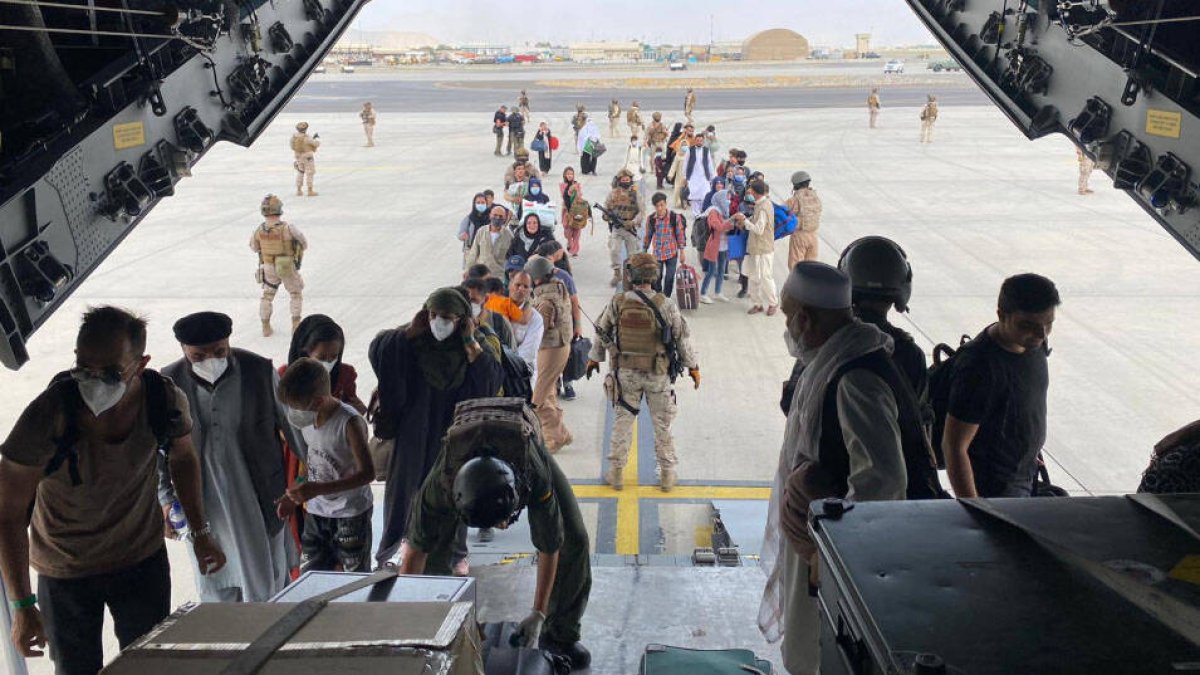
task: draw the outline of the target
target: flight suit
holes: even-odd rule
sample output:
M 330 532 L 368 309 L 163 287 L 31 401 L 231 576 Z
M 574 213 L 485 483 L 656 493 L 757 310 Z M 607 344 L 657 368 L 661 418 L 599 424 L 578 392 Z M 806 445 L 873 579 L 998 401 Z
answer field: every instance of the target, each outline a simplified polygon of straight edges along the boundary
M 936 102 L 930 101 L 924 107 L 920 115 L 921 123 L 921 129 L 920 142 L 925 143 L 931 143 L 933 127 L 938 115 L 938 107 Z
M 815 190 L 809 187 L 796 190 L 788 200 L 786 205 L 789 211 L 797 215 L 797 227 L 790 237 L 789 242 L 788 269 L 792 270 L 799 261 L 816 260 L 818 256 L 819 240 L 817 232 L 819 228 L 822 209 L 821 201 Z
M 294 167 L 296 171 L 296 195 L 303 195 L 302 188 L 306 183 L 308 196 L 316 196 L 313 186 L 315 171 L 315 154 L 320 144 L 319 140 L 309 137 L 307 133 L 298 131 L 291 137 L 291 148 L 294 153 Z
M 581 620 L 587 608 L 591 587 L 590 546 L 588 534 L 571 485 L 557 464 L 538 439 L 527 449 L 528 459 L 525 467 L 513 467 L 524 474 L 527 490 L 521 500 L 529 506 L 527 515 L 533 545 L 539 552 L 559 554 L 554 585 L 551 591 L 543 635 L 560 644 L 572 644 L 580 640 Z M 460 466 L 473 457 L 466 457 L 450 460 L 446 452 L 442 452 L 413 503 L 408 529 L 409 540 L 418 549 L 428 553 L 426 575 L 450 575 L 453 539 L 461 521 L 454 508 L 453 497 L 440 476 L 457 474 L 457 468 L 445 466 L 448 461 L 458 461 Z
M 877 93 L 873 92 L 868 96 L 867 105 L 869 113 L 869 128 L 876 128 L 876 124 L 881 106 L 880 98 Z
M 685 96 L 684 108 L 684 112 L 686 119 L 689 124 L 694 124 L 693 114 L 696 103 L 696 96 L 693 91 L 689 90 Z
M 631 290 L 616 295 L 599 317 L 596 326 L 596 337 L 589 358 L 597 363 L 604 362 L 606 354 L 612 356 L 610 371 L 604 380 L 605 392 L 615 412 L 608 458 L 611 467 L 620 471 L 625 467 L 632 441 L 632 428 L 643 396 L 649 408 L 654 430 L 656 458 L 660 473 L 674 472 L 677 460 L 670 428 L 677 411 L 673 386 L 668 372 L 667 350 L 663 340 L 663 333 L 652 314 L 645 311 L 646 304 Z M 697 367 L 697 360 L 691 341 L 688 325 L 675 302 L 661 293 L 646 290 L 645 294 L 657 306 L 665 322 L 670 326 L 682 367 L 689 369 Z
M 260 264 L 258 279 L 264 288 L 260 303 L 260 318 L 265 324 L 270 321 L 273 311 L 273 303 L 279 286 L 283 285 L 290 295 L 290 310 L 293 323 L 298 323 L 302 315 L 302 292 L 305 284 L 298 270 L 298 260 L 307 248 L 307 240 L 297 228 L 276 218 L 261 224 L 254 232 L 250 240 L 250 248 L 259 254 Z
M 359 113 L 367 140 L 367 147 L 374 147 L 373 136 L 374 130 L 376 123 L 376 115 L 373 108 L 365 108 Z
M 623 260 L 642 250 L 640 240 L 635 232 L 641 213 L 640 200 L 635 188 L 625 189 L 617 185 L 610 193 L 606 201 L 605 208 L 621 220 L 621 223 L 610 223 L 610 235 L 609 240 L 610 262 L 614 275 L 614 279 L 620 281 L 622 274 Z
M 619 104 L 615 102 L 610 104 L 608 111 L 608 117 L 610 125 L 610 136 L 618 136 L 618 124 L 621 110 Z
M 1085 154 L 1082 150 L 1077 148 L 1077 158 L 1079 167 L 1078 190 L 1078 194 L 1083 195 L 1089 194 L 1093 192 L 1089 187 L 1089 182 L 1090 176 L 1095 167 L 1095 162 Z

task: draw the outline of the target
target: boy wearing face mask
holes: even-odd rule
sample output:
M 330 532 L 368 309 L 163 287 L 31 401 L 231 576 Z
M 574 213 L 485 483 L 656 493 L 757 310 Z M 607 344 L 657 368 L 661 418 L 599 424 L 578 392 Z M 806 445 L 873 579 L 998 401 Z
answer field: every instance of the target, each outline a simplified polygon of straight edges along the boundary
M 279 518 L 286 520 L 298 506 L 305 506 L 306 512 L 303 534 L 301 571 L 328 571 L 365 572 L 371 569 L 371 518 L 373 498 L 369 485 L 376 473 L 368 448 L 366 422 L 355 409 L 331 396 L 329 374 L 319 361 L 305 357 L 290 365 L 279 382 L 280 397 L 288 407 L 287 418 L 291 425 L 300 430 L 308 449 L 307 479 L 292 486 L 276 501 Z
M 289 447 L 302 452 L 296 433 L 287 422 L 285 410 L 276 397 L 278 377 L 269 359 L 230 346 L 232 318 L 219 312 L 198 312 L 177 320 L 173 333 L 181 345 L 183 357 L 163 369 L 163 373 L 174 380 L 187 398 L 194 420 L 191 437 L 200 457 L 204 502 L 215 538 L 225 545 L 228 563 L 220 573 L 196 577 L 197 589 L 202 602 L 265 602 L 285 587 L 298 558 L 295 546 L 277 515 L 274 500 L 286 489 L 284 446 L 279 436 L 282 431 Z M 158 500 L 166 518 L 177 497 L 163 465 L 160 469 Z M 168 527 L 168 539 L 176 534 Z

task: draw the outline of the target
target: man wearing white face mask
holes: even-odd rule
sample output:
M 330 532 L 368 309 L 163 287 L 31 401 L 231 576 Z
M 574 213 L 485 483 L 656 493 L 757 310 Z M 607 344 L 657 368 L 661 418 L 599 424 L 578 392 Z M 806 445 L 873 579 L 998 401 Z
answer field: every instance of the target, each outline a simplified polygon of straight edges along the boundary
M 37 658 L 48 643 L 57 674 L 94 675 L 103 666 L 102 637 L 106 605 L 121 647 L 126 647 L 169 615 L 171 583 L 169 565 L 162 535 L 162 517 L 154 497 L 157 458 L 165 452 L 170 476 L 191 529 L 192 546 L 202 574 L 217 573 L 226 561 L 208 523 L 201 497 L 200 469 L 189 433 L 192 425 L 186 398 L 170 380 L 147 368 L 145 321 L 117 307 L 97 307 L 86 312 L 76 340 L 76 367 L 60 376 L 27 407 L 0 448 L 0 566 L 14 611 L 11 638 L 19 655 Z M 31 593 L 29 566 L 38 573 L 38 595 Z
M 827 264 L 811 261 L 796 264 L 783 289 L 782 309 L 788 320 L 784 338 L 792 355 L 800 360 L 804 368 L 795 387 L 769 509 L 762 558 L 769 577 L 759 613 L 759 627 L 770 642 L 783 637 L 782 652 L 785 669 L 794 675 L 818 672 L 819 621 L 816 601 L 808 591 L 815 583 L 815 548 L 807 524 L 808 503 L 829 496 L 861 501 L 929 498 L 941 495 L 932 458 L 911 387 L 892 362 L 893 340 L 875 326 L 856 319 L 851 308 L 851 281 L 844 273 Z
M 226 550 L 229 562 L 221 573 L 195 578 L 202 602 L 265 602 L 288 583 L 290 569 L 299 563 L 298 552 L 276 512 L 275 499 L 287 489 L 281 431 L 291 448 L 303 453 L 302 439 L 286 418 L 286 411 L 277 398 L 278 375 L 269 360 L 250 352 L 230 347 L 231 318 L 218 312 L 198 312 L 177 320 L 173 333 L 182 346 L 183 357 L 162 370 L 184 391 L 195 419 L 191 435 L 200 457 L 204 499 L 214 535 Z M 159 503 L 167 515 L 176 498 L 168 480 L 159 480 Z

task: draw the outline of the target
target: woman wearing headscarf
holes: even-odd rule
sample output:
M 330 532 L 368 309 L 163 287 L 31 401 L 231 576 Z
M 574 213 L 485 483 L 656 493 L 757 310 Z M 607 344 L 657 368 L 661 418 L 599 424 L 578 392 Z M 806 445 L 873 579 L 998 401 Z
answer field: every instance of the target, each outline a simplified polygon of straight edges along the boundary
M 594 153 L 595 144 L 602 142 L 599 129 L 589 117 L 579 133 L 577 143 L 577 148 L 581 156 L 581 174 L 587 174 L 596 175 L 596 166 L 598 155 Z
M 522 222 L 522 226 L 515 234 L 507 253 L 507 257 L 520 256 L 527 260 L 536 253 L 538 247 L 543 243 L 554 240 L 552 230 L 542 227 L 540 219 L 536 213 L 526 214 Z
M 547 174 L 551 169 L 553 150 L 551 143 L 552 135 L 547 122 L 542 121 L 539 125 L 531 147 L 537 147 L 536 151 L 538 155 L 539 168 L 543 174 Z
M 728 233 L 735 228 L 730 216 L 730 199 L 728 190 L 720 189 L 711 196 L 711 204 L 704 212 L 709 233 L 702 255 L 703 259 L 702 265 L 705 274 L 701 287 L 700 303 L 711 304 L 713 297 L 721 301 L 729 301 L 721 292 L 724 278 L 724 271 L 728 261 Z M 709 286 L 715 280 L 714 296 L 707 295 Z
M 466 294 L 459 288 L 442 288 L 433 292 L 409 324 L 380 332 L 370 345 L 369 358 L 378 380 L 378 398 L 373 418 L 375 435 L 381 439 L 394 439 L 394 450 L 388 465 L 384 504 L 384 526 L 377 559 L 381 564 L 393 558 L 406 536 L 410 505 L 440 453 L 442 439 L 453 419 L 454 408 L 460 401 L 498 395 L 504 375 L 495 341 L 486 338 L 471 319 L 472 309 Z M 430 560 L 429 574 L 466 574 L 466 526 L 457 531 L 452 559 Z
M 467 251 L 470 247 L 477 231 L 486 227 L 489 221 L 490 209 L 487 199 L 483 193 L 476 193 L 473 198 L 471 210 L 460 222 L 458 229 L 458 237 L 463 243 L 464 260 Z
M 563 172 L 563 181 L 559 186 L 562 208 L 561 219 L 567 243 L 568 254 L 572 257 L 577 257 L 580 249 L 580 241 L 582 229 L 588 223 L 588 218 L 584 217 L 580 220 L 575 219 L 572 213 L 573 208 L 578 214 L 582 208 L 587 208 L 581 184 L 575 180 L 575 170 L 571 167 L 566 167 Z
M 710 184 L 710 189 L 705 196 L 702 206 L 701 211 L 702 214 L 708 210 L 711 205 L 713 196 L 719 191 L 725 189 L 727 185 L 726 179 L 722 176 L 718 176 L 713 178 Z

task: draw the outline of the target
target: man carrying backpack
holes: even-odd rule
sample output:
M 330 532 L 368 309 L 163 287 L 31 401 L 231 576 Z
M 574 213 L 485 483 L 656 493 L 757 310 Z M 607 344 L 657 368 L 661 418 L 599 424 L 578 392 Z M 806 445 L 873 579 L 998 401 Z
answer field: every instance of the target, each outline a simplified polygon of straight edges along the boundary
M 586 370 L 588 378 L 598 370 L 607 353 L 612 356 L 610 373 L 604 380 L 606 394 L 613 407 L 614 414 L 609 459 L 610 465 L 604 480 L 616 490 L 624 488 L 623 473 L 632 441 L 632 427 L 644 395 L 649 407 L 653 425 L 661 489 L 667 493 L 675 487 L 677 461 L 670 428 L 677 411 L 673 386 L 675 378 L 685 367 L 698 390 L 700 383 L 700 369 L 691 342 L 688 326 L 677 305 L 669 298 L 652 290 L 658 278 L 659 263 L 648 253 L 637 253 L 630 258 L 628 268 L 631 290 L 616 295 L 598 319 L 595 329 L 597 339 L 593 344 Z
M 651 199 L 654 210 L 647 218 L 643 248 L 652 254 L 658 263 L 663 294 L 668 298 L 672 297 L 677 266 L 686 261 L 686 222 L 683 215 L 672 211 L 668 208 L 666 194 L 657 191 Z
M 1049 349 L 1046 344 L 1061 300 L 1054 282 L 1042 276 L 1026 272 L 1006 279 L 1000 288 L 996 321 L 955 353 L 941 444 L 950 481 L 956 497 L 1027 497 L 1032 494 L 1039 458 L 1046 436 Z
M 807 525 L 808 503 L 829 496 L 861 501 L 931 498 L 940 495 L 935 468 L 915 400 L 891 359 L 892 340 L 876 327 L 857 320 L 852 313 L 850 278 L 824 262 L 800 262 L 791 272 L 783 290 L 782 309 L 787 318 L 786 339 L 790 353 L 804 364 L 791 406 L 770 504 L 762 558 L 769 576 L 759 616 L 760 629 L 771 642 L 783 637 L 782 653 L 785 669 L 794 675 L 817 673 L 819 622 L 816 601 L 806 590 L 817 581 L 814 572 L 816 550 Z
M 27 407 L 0 448 L 0 568 L 14 612 L 12 638 L 19 655 L 39 657 L 48 642 L 58 675 L 95 675 L 103 666 L 102 633 L 106 605 L 111 614 L 120 647 L 127 647 L 170 613 L 170 573 L 163 537 L 163 515 L 156 500 L 157 466 L 160 454 L 165 456 L 201 575 L 215 573 L 225 565 L 225 557 L 206 521 L 201 492 L 200 467 L 190 435 L 192 424 L 185 396 L 170 380 L 147 368 L 145 321 L 115 307 L 98 307 L 85 313 L 76 341 L 76 366 L 58 377 Z M 38 572 L 38 595 L 31 592 L 29 566 Z

